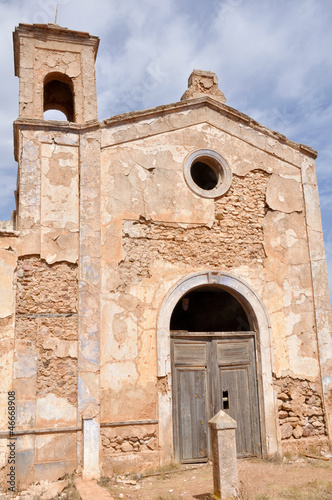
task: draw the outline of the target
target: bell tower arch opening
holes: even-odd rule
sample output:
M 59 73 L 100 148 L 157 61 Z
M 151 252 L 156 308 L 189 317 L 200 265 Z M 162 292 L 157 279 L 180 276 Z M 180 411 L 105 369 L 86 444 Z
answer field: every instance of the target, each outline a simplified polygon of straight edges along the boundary
M 46 119 L 45 112 L 52 110 L 56 110 L 63 113 L 69 122 L 75 122 L 74 105 L 74 88 L 72 80 L 66 75 L 59 72 L 54 72 L 47 75 L 44 80 L 44 92 L 43 96 L 44 110 L 44 117 Z
M 45 118 L 44 113 L 50 110 L 56 110 L 62 112 L 66 117 L 67 121 L 79 124 L 91 123 L 98 120 L 95 66 L 95 61 L 98 49 L 99 39 L 84 32 L 75 31 L 52 24 L 36 24 L 30 25 L 20 23 L 14 33 L 14 43 L 15 75 L 19 77 L 19 118 L 41 120 Z

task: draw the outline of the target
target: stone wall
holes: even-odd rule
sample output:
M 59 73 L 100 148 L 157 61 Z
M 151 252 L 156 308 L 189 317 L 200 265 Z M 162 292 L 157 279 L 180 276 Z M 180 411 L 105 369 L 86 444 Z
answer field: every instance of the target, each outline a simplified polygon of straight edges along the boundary
M 48 316 L 63 314 L 71 315 L 77 313 L 77 276 L 76 265 L 65 263 L 60 263 L 50 266 L 36 257 L 27 257 L 19 259 L 17 270 L 17 287 L 16 310 L 17 316 L 37 314 L 45 314 Z
M 186 263 L 192 268 L 198 269 L 203 267 L 218 268 L 222 269 L 244 265 L 249 265 L 254 261 L 262 262 L 265 255 L 263 244 L 263 231 L 262 224 L 266 213 L 265 194 L 269 175 L 262 171 L 258 170 L 250 173 L 243 177 L 233 176 L 233 183 L 227 194 L 215 202 L 215 215 L 212 226 L 205 224 L 185 224 L 161 222 L 155 222 L 142 218 L 137 221 L 123 221 L 123 246 L 125 259 L 120 265 L 122 281 L 127 284 L 138 284 L 141 279 L 150 276 L 150 264 L 157 259 L 162 259 L 169 264 Z
M 103 459 L 103 473 L 109 473 L 114 471 L 119 472 L 127 470 L 133 470 L 138 467 L 142 470 L 159 464 L 158 445 L 158 433 L 156 424 L 145 424 L 143 425 L 130 425 L 114 427 L 103 427 L 101 430 L 101 436 Z
M 50 266 L 36 257 L 28 257 L 19 260 L 17 272 L 16 317 L 16 340 L 27 341 L 36 349 L 37 358 L 36 371 L 36 396 L 40 397 L 52 393 L 65 398 L 72 404 L 76 404 L 77 398 L 77 266 L 72 264 L 60 263 Z
M 20 257 L 17 266 L 14 384 L 17 404 L 17 430 L 32 430 L 30 436 L 17 437 L 17 458 L 18 484 L 40 480 L 43 476 L 58 477 L 73 470 L 77 465 L 77 455 L 76 432 L 62 434 L 58 432 L 34 435 L 34 430 L 64 428 L 77 425 L 77 352 L 78 348 L 77 309 L 78 292 L 77 265 L 64 262 L 50 265 L 36 256 Z
M 103 452 L 107 455 L 145 451 L 154 451 L 157 447 L 156 430 L 148 431 L 145 429 L 138 435 L 133 435 L 132 428 L 123 435 L 117 435 L 113 430 L 105 429 L 101 432 L 102 438 Z
M 302 440 L 305 438 L 313 436 L 322 436 L 326 435 L 326 429 L 322 401 L 318 384 L 306 380 L 294 379 L 290 377 L 284 377 L 274 382 L 277 390 L 278 406 L 278 410 L 281 438 L 283 440 Z

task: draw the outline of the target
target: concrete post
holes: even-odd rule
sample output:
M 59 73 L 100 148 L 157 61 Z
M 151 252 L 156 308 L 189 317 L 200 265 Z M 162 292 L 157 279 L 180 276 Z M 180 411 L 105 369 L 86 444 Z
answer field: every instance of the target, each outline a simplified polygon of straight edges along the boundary
M 213 468 L 213 472 L 214 492 L 213 499 L 218 500 L 222 500 L 231 499 L 238 491 L 238 470 L 235 432 L 237 425 L 236 421 L 234 420 L 221 409 L 209 422 L 211 434 L 211 441 Z

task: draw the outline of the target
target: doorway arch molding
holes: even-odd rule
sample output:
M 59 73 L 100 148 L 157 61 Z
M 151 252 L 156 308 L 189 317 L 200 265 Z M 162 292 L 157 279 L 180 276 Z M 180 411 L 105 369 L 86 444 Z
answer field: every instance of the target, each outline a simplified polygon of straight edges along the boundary
M 171 363 L 170 342 L 170 323 L 173 310 L 182 296 L 196 288 L 208 285 L 215 285 L 229 292 L 240 302 L 246 313 L 252 328 L 256 333 L 256 355 L 260 408 L 261 438 L 263 455 L 272 456 L 280 453 L 278 438 L 277 404 L 273 386 L 272 374 L 274 370 L 273 359 L 273 350 L 270 320 L 266 309 L 258 294 L 242 279 L 228 273 L 216 271 L 194 273 L 182 279 L 171 288 L 164 299 L 159 312 L 157 322 L 157 343 L 158 377 L 162 378 L 167 377 L 167 389 L 159 394 L 159 433 L 161 449 L 163 450 L 161 460 L 165 462 L 173 458 L 172 405 Z

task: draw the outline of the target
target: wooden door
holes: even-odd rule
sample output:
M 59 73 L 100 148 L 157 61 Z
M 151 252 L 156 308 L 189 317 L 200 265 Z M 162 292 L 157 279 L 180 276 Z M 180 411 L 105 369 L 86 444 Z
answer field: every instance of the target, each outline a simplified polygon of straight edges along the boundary
M 248 338 L 218 339 L 213 341 L 215 348 L 213 351 L 215 355 L 214 365 L 215 369 L 214 374 L 217 387 L 216 395 L 218 399 L 217 404 L 218 408 L 223 410 L 233 418 L 237 422 L 236 439 L 238 456 L 259 455 L 261 450 L 258 399 L 256 369 L 254 347 L 254 337 Z
M 209 345 L 204 341 L 189 341 L 185 339 L 177 339 L 172 342 L 173 374 L 173 401 L 175 425 L 174 427 L 175 447 L 176 461 L 189 462 L 206 461 L 208 457 L 208 418 L 209 412 L 208 405 L 209 403 L 207 366 Z
M 237 451 L 239 456 L 257 455 L 261 454 L 261 448 L 258 401 L 254 341 L 254 333 L 242 335 L 203 334 L 173 333 L 172 346 L 173 403 L 175 457 L 177 461 L 188 462 L 206 461 L 210 455 L 210 441 L 208 425 L 208 420 L 222 409 L 237 421 L 236 439 L 237 443 Z

